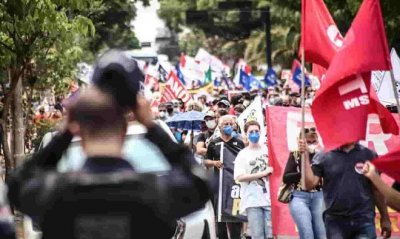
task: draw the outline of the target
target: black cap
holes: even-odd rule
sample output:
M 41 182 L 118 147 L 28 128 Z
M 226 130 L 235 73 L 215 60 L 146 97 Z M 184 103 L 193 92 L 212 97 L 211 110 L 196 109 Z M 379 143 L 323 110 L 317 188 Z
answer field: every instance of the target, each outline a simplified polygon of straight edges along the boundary
M 113 49 L 108 51 L 98 58 L 96 62 L 92 79 L 92 82 L 101 89 L 112 94 L 121 107 L 132 107 L 136 105 L 136 96 L 141 87 L 140 82 L 144 82 L 144 76 L 138 65 L 137 61 L 128 56 L 127 54 L 122 51 Z

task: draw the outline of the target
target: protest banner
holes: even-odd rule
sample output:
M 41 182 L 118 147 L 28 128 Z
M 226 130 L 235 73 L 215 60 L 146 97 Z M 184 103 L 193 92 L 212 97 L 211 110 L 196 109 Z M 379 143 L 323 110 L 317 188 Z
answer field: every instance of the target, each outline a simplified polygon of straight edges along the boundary
M 281 183 L 284 170 L 290 151 L 297 150 L 297 140 L 301 127 L 301 113 L 299 108 L 285 107 L 268 107 L 266 114 L 267 118 L 267 130 L 268 140 L 269 160 L 274 171 L 270 179 L 272 210 L 273 229 L 274 235 L 285 236 L 297 236 L 296 228 L 293 220 L 290 214 L 288 205 L 277 202 L 277 195 L 278 189 Z M 371 115 L 368 121 L 367 130 L 367 136 L 365 141 L 361 141 L 362 144 L 377 152 L 380 155 L 386 154 L 396 146 L 396 142 L 400 142 L 400 136 L 396 136 L 389 134 L 384 134 L 380 125 L 379 118 L 375 115 Z M 400 214 L 388 209 L 392 223 L 392 235 L 396 236 L 400 236 L 399 224 Z M 315 125 L 310 111 L 306 111 L 305 120 L 306 127 L 316 126 Z M 389 185 L 394 181 L 383 174 L 383 178 Z M 376 227 L 380 236 L 379 217 L 377 212 Z M 399 125 L 398 117 L 394 117 Z
M 217 222 L 241 222 L 246 221 L 246 216 L 239 215 L 240 195 L 240 184 L 235 182 L 233 178 L 234 168 L 234 162 L 238 153 L 241 150 L 237 147 L 222 143 L 216 145 L 220 147 L 221 152 L 220 155 L 220 159 L 224 166 L 220 171 L 219 178 L 219 183 L 217 217 L 218 215 Z
M 186 88 L 178 78 L 176 74 L 172 71 L 170 71 L 167 80 L 163 89 L 163 92 L 161 100 L 162 103 L 172 101 L 170 100 L 177 99 L 182 99 L 182 100 L 185 104 L 192 100 L 192 98 L 190 94 L 187 90 Z

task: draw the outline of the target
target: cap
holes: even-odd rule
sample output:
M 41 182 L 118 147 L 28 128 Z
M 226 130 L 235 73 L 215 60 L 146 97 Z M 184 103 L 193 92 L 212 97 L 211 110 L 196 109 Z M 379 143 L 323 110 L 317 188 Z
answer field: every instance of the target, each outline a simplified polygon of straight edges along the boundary
M 230 105 L 229 101 L 225 99 L 221 100 L 218 102 L 218 106 L 220 104 L 224 104 L 225 106 L 229 107 Z
M 204 117 L 204 118 L 209 117 L 213 117 L 214 118 L 215 117 L 215 113 L 212 111 L 207 111 Z
M 128 56 L 125 52 L 118 50 L 112 49 L 100 56 L 97 60 L 95 64 L 92 82 L 101 89 L 113 95 L 118 103 L 122 107 L 131 107 L 136 105 L 136 94 L 139 92 L 144 81 L 144 76 L 138 65 L 137 61 Z

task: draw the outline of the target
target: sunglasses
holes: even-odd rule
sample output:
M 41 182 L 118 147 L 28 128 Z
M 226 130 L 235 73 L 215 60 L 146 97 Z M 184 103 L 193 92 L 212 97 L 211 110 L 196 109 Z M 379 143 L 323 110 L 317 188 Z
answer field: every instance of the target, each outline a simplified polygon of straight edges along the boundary
M 304 131 L 306 134 L 311 133 L 316 133 L 316 128 L 314 127 L 310 127 L 312 128 L 305 128 Z

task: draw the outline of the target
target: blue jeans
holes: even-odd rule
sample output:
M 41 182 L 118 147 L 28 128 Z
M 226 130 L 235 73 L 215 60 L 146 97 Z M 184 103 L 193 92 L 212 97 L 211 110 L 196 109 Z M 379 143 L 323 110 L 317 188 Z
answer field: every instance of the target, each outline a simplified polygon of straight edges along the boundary
M 269 207 L 252 207 L 246 209 L 247 217 L 248 221 L 248 225 L 250 229 L 252 239 L 260 239 L 273 238 L 272 233 L 271 212 L 271 208 Z
M 358 218 L 341 217 L 328 215 L 325 215 L 325 223 L 327 230 L 328 239 L 377 239 L 374 219 Z
M 294 220 L 299 232 L 300 239 L 326 239 L 326 233 L 323 218 L 324 205 L 323 194 L 321 191 L 317 192 L 306 192 L 294 190 L 293 197 L 289 204 L 290 212 Z

